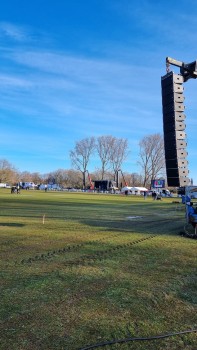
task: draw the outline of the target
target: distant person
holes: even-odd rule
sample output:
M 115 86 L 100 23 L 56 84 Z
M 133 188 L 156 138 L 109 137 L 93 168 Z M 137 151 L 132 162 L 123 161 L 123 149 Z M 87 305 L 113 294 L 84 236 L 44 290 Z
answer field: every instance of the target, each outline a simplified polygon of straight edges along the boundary
M 11 194 L 15 193 L 16 188 L 17 187 L 13 186 L 11 188 Z
M 17 194 L 20 194 L 20 187 L 18 183 L 16 188 Z
M 144 191 L 144 201 L 146 199 L 147 195 L 147 191 Z
M 153 190 L 152 196 L 153 200 L 156 200 L 157 196 L 156 192 L 154 191 Z
M 47 192 L 47 185 L 45 185 L 45 192 Z
M 162 200 L 162 196 L 161 193 L 157 194 L 156 200 L 157 199 L 158 200 Z
M 197 222 L 197 211 L 193 206 L 193 202 L 190 202 L 190 204 L 187 204 L 187 211 L 186 209 L 188 220 L 194 228 L 196 228 Z

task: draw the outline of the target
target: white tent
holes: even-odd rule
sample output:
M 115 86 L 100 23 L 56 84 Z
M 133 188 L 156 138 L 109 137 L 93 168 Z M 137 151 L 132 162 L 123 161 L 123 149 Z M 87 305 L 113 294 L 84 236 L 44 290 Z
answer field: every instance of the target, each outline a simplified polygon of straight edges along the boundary
M 121 193 L 126 193 L 124 192 L 128 191 L 128 194 L 140 195 L 145 192 L 149 190 L 144 187 L 132 187 L 126 186 L 121 189 Z
M 126 186 L 122 188 L 121 191 L 121 192 L 130 191 L 132 187 Z

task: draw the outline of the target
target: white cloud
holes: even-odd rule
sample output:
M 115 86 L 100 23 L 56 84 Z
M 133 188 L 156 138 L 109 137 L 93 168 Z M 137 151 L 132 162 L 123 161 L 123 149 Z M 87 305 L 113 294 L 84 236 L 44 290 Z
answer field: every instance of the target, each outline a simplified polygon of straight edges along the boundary
M 4 74 L 0 74 L 0 89 L 4 90 L 7 86 L 10 90 L 10 87 L 27 88 L 33 85 L 32 84 L 32 83 L 26 79 L 19 76 L 9 75 Z
M 130 117 L 140 124 L 140 116 L 146 116 L 151 120 L 155 113 L 154 110 L 160 107 L 160 81 L 157 77 L 158 73 L 155 69 L 120 63 L 113 60 L 95 59 L 92 58 L 72 56 L 65 53 L 14 50 L 8 54 L 4 53 L 4 57 L 17 67 L 17 71 L 23 73 L 16 75 L 13 74 L 0 76 L 4 84 L 9 86 L 6 93 L 14 97 L 11 87 L 13 82 L 13 87 L 18 87 L 16 98 L 21 109 L 22 99 L 23 103 L 32 107 L 33 100 L 35 100 L 35 109 L 44 111 L 43 119 L 48 113 L 48 119 L 56 121 L 62 119 L 62 116 L 67 116 L 72 118 L 79 116 L 82 122 L 84 118 L 105 120 L 105 125 L 120 123 L 120 117 L 122 123 L 127 123 Z M 28 86 L 28 93 L 24 101 L 24 92 Z M 152 85 L 147 88 L 147 80 L 151 80 Z M 150 113 L 150 105 L 154 106 L 153 112 Z
M 0 23 L 0 34 L 23 44 L 20 48 L 1 47 L 2 69 L 0 76 L 0 87 L 1 97 L 0 101 L 1 117 L 5 125 L 9 122 L 8 128 L 2 128 L 4 134 L 1 140 L 7 150 L 17 149 L 26 154 L 45 156 L 64 157 L 73 146 L 75 141 L 84 137 L 111 134 L 118 137 L 125 137 L 130 141 L 132 152 L 132 159 L 137 158 L 139 140 L 147 134 L 162 132 L 162 118 L 160 80 L 162 64 L 165 75 L 165 56 L 161 52 L 162 48 L 157 49 L 153 52 L 146 47 L 152 45 L 149 40 L 145 46 L 143 55 L 141 46 L 133 48 L 124 46 L 124 42 L 113 46 L 112 41 L 108 47 L 108 52 L 102 56 L 102 52 L 96 57 L 76 53 L 69 54 L 65 51 L 25 48 L 23 43 L 30 39 L 27 29 L 6 23 Z M 153 25 L 149 19 L 140 17 L 141 23 L 146 24 L 150 29 Z M 162 30 L 158 22 L 158 33 Z
M 0 22 L 0 31 L 1 35 L 4 35 L 14 40 L 21 42 L 26 40 L 27 38 L 27 33 L 25 29 L 24 31 L 24 28 L 20 26 L 18 26 L 8 22 Z

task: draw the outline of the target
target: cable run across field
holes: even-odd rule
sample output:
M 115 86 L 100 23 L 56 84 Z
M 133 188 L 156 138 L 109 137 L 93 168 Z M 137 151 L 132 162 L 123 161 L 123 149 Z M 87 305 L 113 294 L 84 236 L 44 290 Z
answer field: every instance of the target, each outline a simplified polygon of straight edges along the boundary
M 119 233 L 111 234 L 110 236 L 104 237 L 81 243 L 75 244 L 74 243 L 66 246 L 63 248 L 58 249 L 49 251 L 49 252 L 34 256 L 35 257 L 30 257 L 26 259 L 22 259 L 21 262 L 22 264 L 35 262 L 42 261 L 47 259 L 51 259 L 55 256 L 69 252 L 75 251 L 76 250 L 87 245 L 90 245 L 96 243 L 105 242 L 108 240 L 116 238 L 123 235 L 122 234 L 120 231 Z M 76 238 L 80 238 L 79 236 Z
M 90 245 L 98 242 L 104 242 L 112 238 L 120 237 L 119 236 L 123 234 L 121 233 L 123 232 L 119 232 L 109 236 L 108 237 L 104 237 L 97 239 L 92 240 L 76 244 L 73 243 L 62 248 L 52 250 L 45 253 L 35 255 L 35 256 L 24 259 L 23 259 L 19 262 L 22 264 L 30 264 L 34 262 L 39 262 L 47 260 L 48 261 L 52 259 L 54 257 L 58 255 L 65 254 L 76 250 L 87 245 Z M 162 224 L 161 223 L 170 221 L 170 219 L 162 219 L 158 220 L 141 220 L 140 223 L 137 219 L 135 222 L 135 227 L 140 225 L 140 226 L 144 225 L 148 228 L 149 224 L 151 225 L 155 222 Z M 111 251 L 119 249 L 123 246 L 127 247 L 126 246 L 134 244 L 133 242 L 128 242 L 130 243 L 123 244 L 110 249 L 112 250 Z M 108 250 L 105 252 L 100 252 L 97 254 L 104 254 L 110 251 Z M 143 240 L 151 238 L 147 237 L 137 241 L 137 242 Z M 82 235 L 77 237 L 78 238 L 83 237 Z M 154 236 L 156 235 L 152 236 L 151 237 L 156 237 Z
M 101 260 L 105 258 L 112 253 L 120 249 L 124 249 L 145 241 L 158 237 L 158 235 L 151 235 L 153 236 L 145 237 L 123 244 L 115 246 L 112 248 L 108 249 L 104 251 L 98 251 L 98 252 L 94 254 L 84 255 L 78 258 L 79 259 L 74 259 L 66 262 L 65 265 L 71 266 L 76 265 L 81 265 L 85 263 L 89 263 L 90 261 Z
M 147 341 L 163 339 L 169 337 L 185 334 L 197 332 L 197 329 L 192 329 L 194 330 L 187 330 L 178 332 L 170 333 L 162 335 L 158 335 L 149 337 L 132 337 L 121 339 L 116 339 L 111 341 L 107 341 L 88 346 L 78 349 L 79 350 L 88 350 L 106 346 L 110 346 L 110 345 L 126 343 L 133 341 Z

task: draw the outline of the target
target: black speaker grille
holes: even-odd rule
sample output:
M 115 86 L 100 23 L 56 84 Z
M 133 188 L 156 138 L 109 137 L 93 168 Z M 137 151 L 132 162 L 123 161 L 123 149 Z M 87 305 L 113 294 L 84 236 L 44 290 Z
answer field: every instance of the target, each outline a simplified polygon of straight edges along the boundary
M 185 121 L 186 117 L 184 113 L 185 108 L 184 103 L 184 97 L 183 93 L 184 89 L 183 84 L 183 76 L 170 72 L 161 78 L 162 96 L 163 124 L 166 167 L 167 178 L 168 182 L 168 186 L 185 186 L 190 182 L 187 176 L 189 172 L 187 166 L 188 166 L 186 146 L 187 146 L 185 128 L 186 128 Z

